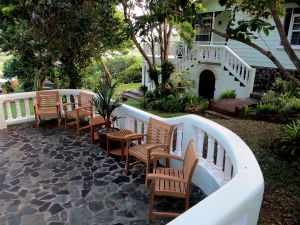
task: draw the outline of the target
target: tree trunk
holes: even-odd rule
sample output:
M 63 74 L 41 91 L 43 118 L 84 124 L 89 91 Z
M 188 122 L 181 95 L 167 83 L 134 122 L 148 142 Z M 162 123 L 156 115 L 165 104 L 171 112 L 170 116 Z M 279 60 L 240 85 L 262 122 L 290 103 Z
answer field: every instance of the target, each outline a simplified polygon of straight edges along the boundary
M 151 60 L 147 55 L 143 48 L 142 48 L 140 44 L 137 40 L 137 38 L 133 35 L 132 34 L 131 38 L 138 49 L 146 61 L 148 65 L 150 70 L 154 70 L 155 68 L 152 62 L 151 61 Z M 129 19 L 127 10 L 128 6 L 123 2 L 122 4 L 123 6 L 123 12 L 125 20 L 126 23 L 132 28 L 133 26 L 131 20 Z
M 161 33 L 163 33 L 161 25 L 159 25 L 159 27 L 157 29 L 158 36 L 159 40 L 160 50 L 160 54 L 161 64 L 163 64 L 164 60 L 164 47 L 163 40 L 164 42 L 163 38 L 163 34 Z
M 111 84 L 113 78 L 108 68 L 104 62 L 102 58 L 102 56 L 100 56 L 100 63 L 102 67 L 109 82 Z
M 292 62 L 294 64 L 298 71 L 300 71 L 300 60 L 298 56 L 296 54 L 294 50 L 293 50 L 287 37 L 282 23 L 278 13 L 278 10 L 276 6 L 276 2 L 274 2 L 271 7 L 271 13 L 272 15 L 277 29 L 281 40 L 281 44 L 283 45 L 284 49 Z
M 168 58 L 170 46 L 170 41 L 173 27 L 172 24 L 169 23 L 169 28 L 166 36 L 165 47 L 165 52 L 164 50 L 165 57 L 165 61 L 168 61 Z

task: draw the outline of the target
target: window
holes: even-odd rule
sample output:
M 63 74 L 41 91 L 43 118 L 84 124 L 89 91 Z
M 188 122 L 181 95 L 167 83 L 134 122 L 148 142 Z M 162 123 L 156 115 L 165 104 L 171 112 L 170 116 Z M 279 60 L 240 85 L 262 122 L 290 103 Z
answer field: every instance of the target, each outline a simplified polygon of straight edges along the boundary
M 292 16 L 290 31 L 290 41 L 291 45 L 300 45 L 300 14 L 296 14 Z
M 200 26 L 199 24 L 195 24 L 195 30 L 197 30 L 196 39 L 196 41 L 205 42 L 210 42 L 211 40 L 211 32 L 210 32 L 207 30 L 201 27 Z M 204 18 L 202 21 L 202 23 L 208 27 L 212 28 L 213 19 L 211 18 Z
M 286 12 L 284 24 L 285 31 L 292 46 L 293 45 L 300 45 L 300 8 L 290 8 L 286 10 Z

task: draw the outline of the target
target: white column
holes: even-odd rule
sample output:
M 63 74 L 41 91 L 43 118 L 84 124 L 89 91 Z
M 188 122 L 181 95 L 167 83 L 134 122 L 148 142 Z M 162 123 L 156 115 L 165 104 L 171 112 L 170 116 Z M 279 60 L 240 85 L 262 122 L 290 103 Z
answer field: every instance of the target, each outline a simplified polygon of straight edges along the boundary
M 67 103 L 71 103 L 70 96 L 70 95 L 65 96 L 67 97 Z M 71 111 L 72 107 L 71 109 L 71 105 L 68 105 L 67 107 L 68 111 Z
M 197 129 L 197 155 L 199 159 L 202 159 L 203 157 L 203 150 L 204 140 L 205 134 L 203 130 Z
M 223 166 L 224 154 L 224 148 L 219 144 L 218 143 L 217 159 L 216 168 L 216 172 L 218 175 L 222 174 L 223 170 Z
M 141 120 L 137 120 L 137 133 L 142 133 L 142 121 Z
M 232 163 L 227 153 L 225 155 L 225 162 L 224 177 L 224 181 L 225 183 L 229 181 L 231 179 L 232 167 Z
M 24 99 L 25 109 L 26 114 L 26 118 L 28 118 L 32 115 L 30 115 L 30 110 L 29 99 L 27 98 L 28 99 Z
M 20 100 L 15 100 L 16 109 L 17 113 L 17 119 L 22 119 L 21 109 L 20 104 Z
M 215 12 L 213 12 L 212 21 L 212 29 L 215 29 Z M 211 32 L 211 38 L 210 43 L 212 46 L 214 39 L 214 34 L 215 33 Z
M 11 110 L 11 106 L 10 102 L 6 102 L 7 117 L 8 122 L 9 121 L 14 119 L 13 118 Z
M 215 139 L 213 137 L 209 136 L 208 137 L 208 143 L 207 158 L 207 164 L 210 166 L 212 166 L 214 162 L 214 153 L 215 143 Z
M 144 134 L 147 134 L 148 129 L 148 125 L 145 121 L 144 126 Z M 144 143 L 147 143 L 147 138 L 148 137 L 144 136 Z
M 182 147 L 183 131 L 183 124 L 180 124 L 176 126 L 177 128 L 176 146 L 175 154 L 178 156 L 182 156 Z
M 5 129 L 7 127 L 4 114 L 4 103 L 2 102 L 0 102 L 0 129 Z

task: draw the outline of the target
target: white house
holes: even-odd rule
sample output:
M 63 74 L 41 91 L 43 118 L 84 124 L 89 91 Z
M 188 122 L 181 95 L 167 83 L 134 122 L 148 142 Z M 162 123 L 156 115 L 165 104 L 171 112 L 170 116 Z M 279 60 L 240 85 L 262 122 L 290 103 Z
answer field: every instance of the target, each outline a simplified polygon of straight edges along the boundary
M 231 40 L 226 40 L 222 37 L 204 30 L 195 24 L 195 28 L 198 32 L 193 49 L 188 49 L 184 43 L 176 42 L 172 43 L 170 54 L 170 58 L 179 70 L 190 72 L 190 79 L 195 81 L 195 87 L 193 91 L 204 97 L 218 99 L 223 91 L 227 89 L 232 89 L 236 90 L 237 98 L 248 98 L 254 89 L 261 90 L 268 88 L 278 71 L 273 63 L 266 57 L 256 50 L 242 43 Z M 300 2 L 292 1 L 286 1 L 285 7 L 286 11 L 285 15 L 282 19 L 288 39 L 297 53 L 300 57 Z M 202 20 L 205 24 L 217 30 L 224 32 L 226 28 L 232 12 L 227 10 L 218 3 L 218 0 L 202 0 L 207 12 Z M 260 38 L 252 41 L 260 46 L 271 51 L 287 69 L 295 70 L 295 68 L 281 45 L 279 34 L 276 29 L 267 36 L 262 33 L 256 35 Z M 143 85 L 147 86 L 151 90 L 153 86 L 147 74 L 148 67 L 146 62 L 143 62 Z M 248 15 L 240 13 L 238 13 L 237 20 Z M 146 49 L 149 54 L 151 52 Z M 270 20 L 273 24 L 273 20 Z

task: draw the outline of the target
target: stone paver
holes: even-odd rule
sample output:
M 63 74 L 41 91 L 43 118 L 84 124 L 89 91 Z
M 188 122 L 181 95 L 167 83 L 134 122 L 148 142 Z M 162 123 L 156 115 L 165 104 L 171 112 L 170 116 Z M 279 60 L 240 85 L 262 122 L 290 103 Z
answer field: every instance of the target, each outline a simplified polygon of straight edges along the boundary
M 74 129 L 56 128 L 51 121 L 37 129 L 31 124 L 11 127 L 0 131 L 0 224 L 27 224 L 32 225 L 37 224 L 58 225 L 111 224 L 147 224 L 147 218 L 149 203 L 149 190 L 144 186 L 145 172 L 145 166 L 139 163 L 132 169 L 130 175 L 126 176 L 124 169 L 124 162 L 116 158 L 105 157 L 103 150 L 97 145 L 92 145 L 88 131 L 77 137 Z M 156 198 L 156 208 L 160 209 L 181 210 L 184 204 L 177 199 L 167 198 Z M 191 205 L 195 204 L 205 197 L 202 191 L 193 185 L 191 197 Z M 153 224 L 164 224 L 170 220 L 157 218 Z

